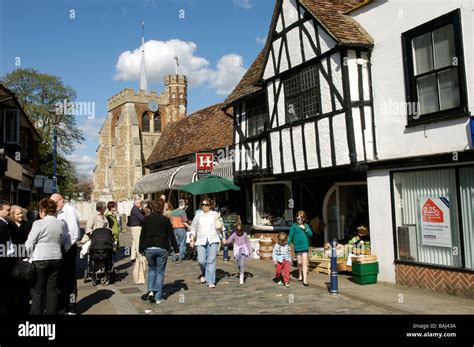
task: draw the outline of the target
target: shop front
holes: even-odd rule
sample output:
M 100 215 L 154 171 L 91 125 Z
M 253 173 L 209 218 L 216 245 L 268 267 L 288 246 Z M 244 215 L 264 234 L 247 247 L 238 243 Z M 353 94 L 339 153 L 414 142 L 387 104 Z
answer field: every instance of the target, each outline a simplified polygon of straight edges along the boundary
M 457 166 L 453 165 L 397 168 L 392 170 L 378 170 L 369 172 L 368 177 L 371 225 L 375 239 L 393 240 L 392 244 L 388 243 L 374 242 L 377 253 L 386 255 L 381 264 L 381 274 L 384 280 L 401 284 L 470 298 L 474 298 L 474 166 L 471 162 Z

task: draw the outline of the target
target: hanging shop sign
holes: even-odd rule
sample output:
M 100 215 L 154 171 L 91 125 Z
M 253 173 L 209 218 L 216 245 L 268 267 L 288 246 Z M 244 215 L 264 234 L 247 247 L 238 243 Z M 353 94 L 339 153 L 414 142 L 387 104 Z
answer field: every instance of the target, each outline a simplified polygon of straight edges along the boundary
M 420 199 L 421 219 L 421 224 L 422 244 L 426 246 L 448 247 L 452 247 L 450 218 L 449 201 L 447 197 L 423 197 Z
M 198 180 L 208 176 L 212 174 L 214 167 L 214 162 L 213 153 L 196 153 L 196 168 L 197 176 Z

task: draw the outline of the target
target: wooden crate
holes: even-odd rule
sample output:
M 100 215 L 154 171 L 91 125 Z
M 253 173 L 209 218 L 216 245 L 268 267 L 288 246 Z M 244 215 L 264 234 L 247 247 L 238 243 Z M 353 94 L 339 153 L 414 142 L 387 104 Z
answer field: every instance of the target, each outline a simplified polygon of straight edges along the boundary
M 320 262 L 316 269 L 319 273 L 322 273 L 330 275 L 331 269 L 331 260 L 329 259 L 324 259 L 326 260 Z M 340 271 L 346 271 L 347 268 L 346 265 L 347 260 L 342 258 L 338 258 L 337 261 L 337 270 Z

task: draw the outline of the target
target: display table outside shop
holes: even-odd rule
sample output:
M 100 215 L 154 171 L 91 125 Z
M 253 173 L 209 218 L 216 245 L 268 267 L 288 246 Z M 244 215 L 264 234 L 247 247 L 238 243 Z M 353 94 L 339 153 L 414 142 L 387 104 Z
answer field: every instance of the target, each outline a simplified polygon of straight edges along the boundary
M 350 247 L 347 245 L 342 245 L 344 249 L 340 247 L 337 253 L 337 268 L 338 272 L 344 272 L 342 271 L 352 272 L 352 261 L 355 259 L 363 261 L 368 261 L 362 259 L 366 258 L 372 261 L 372 258 L 377 256 L 370 256 L 370 249 L 359 249 L 355 247 L 351 249 L 352 253 L 349 252 Z M 315 271 L 329 275 L 331 271 L 331 259 L 330 254 L 331 250 L 323 247 L 310 247 L 308 256 L 309 260 L 309 271 Z

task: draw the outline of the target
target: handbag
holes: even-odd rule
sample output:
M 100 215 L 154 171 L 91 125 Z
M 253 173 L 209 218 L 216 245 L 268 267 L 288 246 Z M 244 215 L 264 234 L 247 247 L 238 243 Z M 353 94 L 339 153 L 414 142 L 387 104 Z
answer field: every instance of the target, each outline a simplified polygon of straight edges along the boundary
M 35 276 L 35 267 L 34 262 L 30 262 L 28 258 L 21 258 L 17 259 L 12 270 L 12 273 L 13 277 L 17 278 L 17 279 L 29 281 L 33 281 Z

